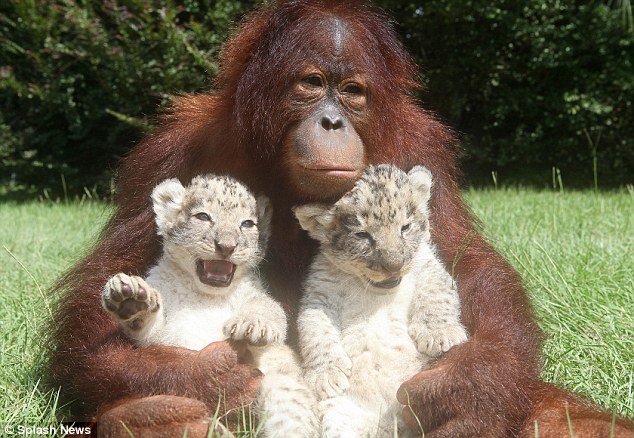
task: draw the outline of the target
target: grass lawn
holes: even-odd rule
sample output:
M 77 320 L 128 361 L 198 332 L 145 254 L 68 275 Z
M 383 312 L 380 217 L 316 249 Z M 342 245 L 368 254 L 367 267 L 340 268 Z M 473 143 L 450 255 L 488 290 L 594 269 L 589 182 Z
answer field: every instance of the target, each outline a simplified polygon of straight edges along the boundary
M 586 395 L 611 409 L 628 416 L 634 415 L 634 194 L 625 191 L 597 194 L 586 192 L 556 193 L 509 189 L 468 191 L 465 197 L 481 220 L 484 233 L 523 275 L 543 328 L 546 333 L 544 378 Z M 97 203 L 34 203 L 0 205 L 0 392 L 0 424 L 52 425 L 55 421 L 56 394 L 44 391 L 40 383 L 42 372 L 42 331 L 45 321 L 50 315 L 50 302 L 46 290 L 61 273 L 82 256 L 94 241 L 110 212 L 110 206 Z
M 612 410 L 630 417 L 634 417 L 634 193 L 623 191 L 616 193 L 567 192 L 563 193 L 508 190 L 491 191 L 469 191 L 466 197 L 475 214 L 481 219 L 484 233 L 493 244 L 521 273 L 546 336 L 544 378 L 587 396 Z

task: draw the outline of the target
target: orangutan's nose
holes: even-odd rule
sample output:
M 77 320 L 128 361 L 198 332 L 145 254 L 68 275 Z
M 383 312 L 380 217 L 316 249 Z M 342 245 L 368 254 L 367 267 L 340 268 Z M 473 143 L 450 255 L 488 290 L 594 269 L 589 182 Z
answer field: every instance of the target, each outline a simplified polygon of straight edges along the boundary
M 321 116 L 320 123 L 324 130 L 328 131 L 340 129 L 344 127 L 344 119 L 340 115 L 335 112 L 327 112 Z

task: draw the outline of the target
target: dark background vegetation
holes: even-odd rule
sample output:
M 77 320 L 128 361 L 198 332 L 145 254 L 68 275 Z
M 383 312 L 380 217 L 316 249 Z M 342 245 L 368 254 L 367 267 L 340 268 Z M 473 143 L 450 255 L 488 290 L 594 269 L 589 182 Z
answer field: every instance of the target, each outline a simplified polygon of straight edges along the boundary
M 420 100 L 461 134 L 465 182 L 479 184 L 531 184 L 539 187 L 550 186 L 553 167 L 558 169 L 567 187 L 593 188 L 596 176 L 600 189 L 634 183 L 634 34 L 626 0 L 444 0 L 416 1 L 378 0 L 374 2 L 392 16 L 404 42 L 422 68 Z M 218 51 L 236 22 L 259 1 L 155 1 L 151 0 L 63 1 L 7 0 L 0 2 L 0 180 L 4 194 L 39 195 L 43 194 L 107 193 L 118 161 L 152 125 L 154 116 L 173 94 L 209 90 L 216 72 Z

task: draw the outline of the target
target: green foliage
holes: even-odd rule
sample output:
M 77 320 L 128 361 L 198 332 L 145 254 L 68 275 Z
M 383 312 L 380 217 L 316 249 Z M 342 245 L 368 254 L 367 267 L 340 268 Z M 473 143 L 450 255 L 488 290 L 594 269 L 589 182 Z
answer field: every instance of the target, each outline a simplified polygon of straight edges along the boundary
M 47 352 L 43 340 L 46 328 L 51 316 L 54 300 L 47 290 L 68 266 L 81 256 L 95 241 L 99 230 L 106 222 L 111 213 L 110 205 L 92 202 L 72 203 L 35 202 L 31 203 L 3 203 L 0 207 L 0 221 L 10 225 L 0 228 L 0 264 L 3 270 L 0 278 L 0 385 L 3 395 L 0 399 L 0 424 L 17 426 L 22 425 L 48 427 L 56 425 L 61 417 L 57 400 L 57 391 L 47 388 L 44 381 Z
M 552 168 L 560 169 L 565 185 L 591 187 L 596 179 L 599 187 L 631 183 L 634 166 L 634 39 L 629 0 L 520 0 L 513 2 L 498 0 L 427 0 L 423 2 L 375 1 L 391 13 L 407 46 L 424 69 L 422 79 L 427 87 L 420 97 L 424 105 L 435 110 L 462 134 L 465 167 L 471 180 L 488 182 L 493 171 L 500 183 L 549 181 Z M 217 54 L 233 23 L 261 0 L 184 0 L 168 2 L 153 0 L 57 0 L 52 2 L 11 0 L 0 2 L 0 183 L 6 186 L 61 193 L 63 176 L 71 193 L 81 192 L 83 186 L 107 192 L 116 163 L 152 125 L 151 116 L 169 101 L 169 95 L 208 89 L 217 70 Z
M 634 268 L 634 259 L 630 255 L 634 248 L 634 192 L 625 190 L 597 193 L 578 191 L 571 192 L 541 191 L 507 188 L 499 190 L 471 190 L 466 193 L 466 199 L 483 224 L 484 234 L 511 263 L 523 278 L 546 338 L 544 346 L 545 362 L 543 375 L 544 379 L 580 393 L 630 418 L 634 417 L 634 321 L 630 308 L 634 308 L 634 279 L 630 273 Z
M 59 191 L 61 174 L 69 182 L 71 192 L 81 190 L 83 186 L 109 188 L 111 173 L 119 157 L 125 154 L 151 124 L 147 117 L 168 102 L 170 94 L 200 90 L 209 85 L 217 69 L 216 55 L 232 24 L 243 12 L 246 2 L 222 0 L 167 2 L 150 0 L 106 1 L 59 0 L 54 2 L 11 0 L 0 4 L 0 119 L 0 158 L 2 166 L 1 181 Z
M 634 166 L 634 76 L 634 33 L 623 23 L 621 10 L 609 6 L 614 2 L 558 0 L 522 0 L 511 2 L 499 0 L 429 0 L 421 3 L 386 1 L 381 3 L 397 17 L 406 43 L 425 69 L 423 79 L 428 88 L 421 99 L 437 111 L 462 133 L 466 152 L 465 161 L 474 176 L 480 173 L 488 179 L 492 171 L 498 171 L 501 182 L 533 173 L 539 181 L 545 181 L 553 166 L 561 168 L 564 181 L 591 186 L 593 179 L 593 158 L 596 154 L 599 185 L 631 183 Z

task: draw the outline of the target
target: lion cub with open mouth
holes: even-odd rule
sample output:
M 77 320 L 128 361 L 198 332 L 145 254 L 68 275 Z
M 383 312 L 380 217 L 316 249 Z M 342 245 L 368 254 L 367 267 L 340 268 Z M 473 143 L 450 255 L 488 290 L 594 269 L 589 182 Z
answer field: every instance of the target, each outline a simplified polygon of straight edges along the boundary
M 256 411 L 264 421 L 264 436 L 314 437 L 317 426 L 314 397 L 302 380 L 299 366 L 293 352 L 284 344 L 287 328 L 287 319 L 281 305 L 269 296 L 258 274 L 257 268 L 265 253 L 266 243 L 270 233 L 271 209 L 269 200 L 264 196 L 255 197 L 241 182 L 227 176 L 206 175 L 195 177 L 186 188 L 177 179 L 169 179 L 156 186 L 151 195 L 158 233 L 163 239 L 163 252 L 156 265 L 150 269 L 145 278 L 118 273 L 107 282 L 101 297 L 103 306 L 120 324 L 125 334 L 139 346 L 154 344 L 171 345 L 199 350 L 211 343 L 228 339 L 247 341 L 257 367 L 265 374 L 255 403 Z

